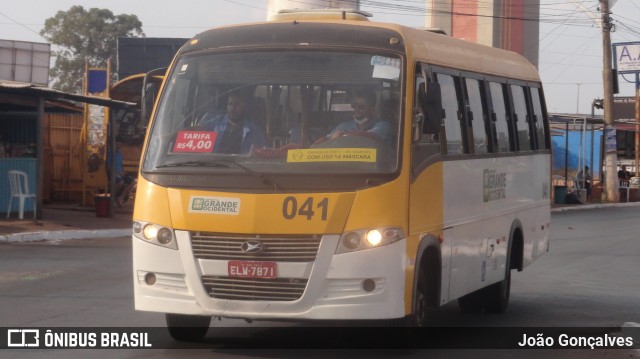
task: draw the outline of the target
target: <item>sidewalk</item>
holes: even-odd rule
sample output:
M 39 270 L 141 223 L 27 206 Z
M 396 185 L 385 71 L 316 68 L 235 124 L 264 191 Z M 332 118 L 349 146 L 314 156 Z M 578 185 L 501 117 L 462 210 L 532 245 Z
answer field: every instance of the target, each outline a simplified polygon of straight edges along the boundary
M 96 213 L 94 208 L 62 204 L 44 204 L 42 219 L 34 220 L 31 213 L 25 215 L 23 220 L 19 220 L 16 213 L 12 214 L 11 219 L 0 218 L 0 243 L 7 242 L 18 242 L 52 240 L 107 238 L 127 236 L 131 235 L 132 219 L 132 204 L 126 206 L 126 202 L 124 207 L 116 208 L 114 218 L 96 217 Z
M 44 205 L 43 219 L 34 221 L 32 217 L 26 216 L 24 220 L 17 219 L 15 213 L 10 219 L 0 218 L 0 243 L 51 240 L 81 239 L 98 238 L 109 238 L 127 236 L 131 236 L 132 216 L 132 204 L 117 209 L 114 218 L 106 218 L 96 217 L 95 210 L 91 208 L 60 204 Z M 559 212 L 573 210 L 581 210 L 612 207 L 640 207 L 640 202 L 631 202 L 629 203 L 598 203 L 567 205 L 552 204 L 551 212 Z
M 609 203 L 603 203 L 595 202 L 597 203 L 575 204 L 552 204 L 551 208 L 551 212 L 560 212 L 570 210 L 583 210 L 599 208 L 620 207 L 640 207 L 640 202 L 631 202 Z

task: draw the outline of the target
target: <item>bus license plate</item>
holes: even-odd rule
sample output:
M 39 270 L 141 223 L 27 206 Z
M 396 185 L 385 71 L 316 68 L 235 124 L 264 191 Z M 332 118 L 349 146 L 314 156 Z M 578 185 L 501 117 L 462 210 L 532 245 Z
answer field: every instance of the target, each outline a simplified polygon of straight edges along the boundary
M 230 277 L 253 278 L 272 279 L 276 278 L 277 268 L 276 262 L 250 261 L 228 261 L 228 274 Z

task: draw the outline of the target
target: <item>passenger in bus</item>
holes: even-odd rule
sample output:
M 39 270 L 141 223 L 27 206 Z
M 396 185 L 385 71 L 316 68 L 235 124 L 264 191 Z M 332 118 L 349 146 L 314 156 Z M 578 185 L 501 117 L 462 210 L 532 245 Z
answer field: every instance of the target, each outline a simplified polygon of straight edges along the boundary
M 392 131 L 389 123 L 379 118 L 374 117 L 374 113 L 376 102 L 376 95 L 374 91 L 368 90 L 362 90 L 354 93 L 351 105 L 354 111 L 352 119 L 341 123 L 331 132 L 326 137 L 326 139 L 334 139 L 352 133 L 363 133 L 375 138 L 388 145 L 392 145 Z
M 213 131 L 217 133 L 213 153 L 235 154 L 246 154 L 250 152 L 252 147 L 261 148 L 265 146 L 266 142 L 264 134 L 260 127 L 248 118 L 246 111 L 246 100 L 238 94 L 231 94 L 228 99 L 227 106 L 227 113 L 215 116 L 210 113 L 205 114 L 202 120 L 196 127 L 196 129 L 206 131 Z

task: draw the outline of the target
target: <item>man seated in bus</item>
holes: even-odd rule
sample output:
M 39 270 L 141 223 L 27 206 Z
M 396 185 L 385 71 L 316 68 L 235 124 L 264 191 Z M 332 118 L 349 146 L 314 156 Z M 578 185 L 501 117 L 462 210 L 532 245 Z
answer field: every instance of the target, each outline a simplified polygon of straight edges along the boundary
M 374 138 L 388 145 L 392 145 L 393 137 L 391 127 L 388 122 L 374 116 L 374 112 L 376 103 L 376 95 L 374 91 L 370 90 L 362 90 L 354 93 L 351 104 L 353 111 L 353 118 L 347 121 L 341 123 L 322 140 L 334 139 L 343 136 L 351 134 L 364 134 Z
M 238 94 L 231 94 L 228 99 L 227 106 L 227 113 L 220 115 L 212 115 L 208 112 L 196 127 L 196 129 L 204 131 L 213 131 L 217 133 L 213 151 L 214 153 L 235 154 L 246 154 L 250 152 L 253 147 L 260 148 L 265 146 L 266 142 L 262 129 L 248 118 L 246 111 L 246 102 L 244 98 Z

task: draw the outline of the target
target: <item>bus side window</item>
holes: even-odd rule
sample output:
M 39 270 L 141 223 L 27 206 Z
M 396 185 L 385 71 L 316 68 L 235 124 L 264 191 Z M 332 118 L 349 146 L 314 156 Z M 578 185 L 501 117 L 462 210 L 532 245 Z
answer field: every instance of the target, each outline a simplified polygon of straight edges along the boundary
M 540 91 L 542 89 L 530 87 L 533 115 L 533 123 L 536 133 L 537 149 L 547 149 L 546 140 L 545 141 L 546 136 L 544 122 L 544 117 L 541 100 Z
M 492 109 L 491 120 L 495 126 L 495 140 L 497 147 L 495 152 L 500 153 L 505 153 L 511 151 L 515 151 L 515 141 L 511 139 L 509 128 L 507 110 L 505 100 L 504 86 L 500 83 L 490 82 L 489 87 Z
M 483 101 L 480 83 L 477 79 L 465 78 L 466 99 L 467 111 L 467 116 L 471 122 L 473 146 L 473 152 L 476 154 L 484 154 L 488 153 L 488 146 L 489 142 L 488 137 L 488 133 L 485 126 L 486 118 L 486 112 L 483 105 Z
M 444 74 L 436 73 L 437 82 L 441 85 L 442 102 L 444 110 L 444 120 L 446 148 L 446 154 L 453 155 L 457 155 L 464 154 L 465 152 L 460 115 L 461 115 L 459 103 L 458 90 L 455 81 L 459 78 Z
M 433 99 L 437 99 L 440 91 L 438 86 L 431 86 L 427 89 L 428 85 L 437 85 L 437 83 L 432 83 L 428 84 L 425 79 L 425 74 L 421 73 L 420 67 L 417 68 L 415 82 L 415 93 L 413 111 L 413 122 L 416 127 L 413 131 L 412 164 L 414 172 L 418 172 L 427 159 L 435 155 L 440 155 L 441 149 L 439 135 L 442 119 L 442 106 L 436 104 L 432 105 L 427 92 L 434 91 L 439 91 Z
M 514 126 L 517 132 L 518 140 L 518 151 L 528 151 L 532 150 L 532 144 L 531 133 L 529 125 L 526 102 L 523 87 L 516 85 L 510 85 L 511 95 L 513 103 L 513 118 L 512 118 Z

